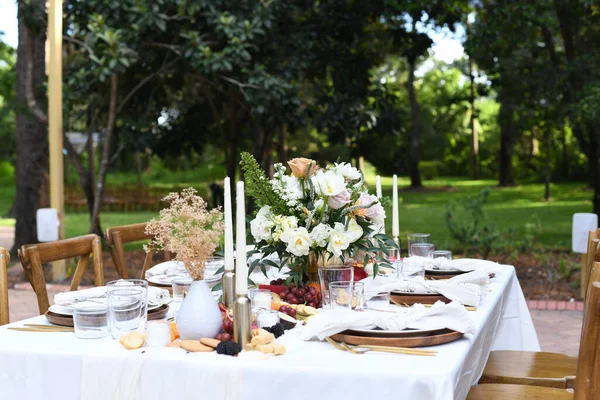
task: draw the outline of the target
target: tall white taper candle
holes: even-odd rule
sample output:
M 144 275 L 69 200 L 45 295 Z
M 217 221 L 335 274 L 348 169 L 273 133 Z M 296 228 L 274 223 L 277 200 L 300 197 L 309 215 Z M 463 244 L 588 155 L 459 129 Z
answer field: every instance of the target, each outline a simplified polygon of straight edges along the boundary
M 237 183 L 236 206 L 236 272 L 235 270 L 236 279 L 235 283 L 236 295 L 247 295 L 248 290 L 247 286 L 248 268 L 246 261 L 246 239 L 245 206 L 244 183 L 242 180 Z
M 376 178 L 376 195 L 378 199 L 381 199 L 382 195 L 381 179 L 379 175 L 377 175 Z
M 224 251 L 225 271 L 234 271 L 234 257 L 233 234 L 232 208 L 231 195 L 230 178 L 226 177 L 224 180 L 224 200 L 225 226 Z
M 392 220 L 392 237 L 399 237 L 399 225 L 398 202 L 398 194 L 397 175 L 393 174 L 393 196 L 392 203 L 393 201 Z

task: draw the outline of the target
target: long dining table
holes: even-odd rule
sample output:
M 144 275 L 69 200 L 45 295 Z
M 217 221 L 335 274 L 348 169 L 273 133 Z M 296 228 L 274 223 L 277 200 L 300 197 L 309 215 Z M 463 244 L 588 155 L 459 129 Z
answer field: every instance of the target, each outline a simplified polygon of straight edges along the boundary
M 138 350 L 125 350 L 118 341 L 110 338 L 94 339 L 77 339 L 73 333 L 33 332 L 14 331 L 6 328 L 22 326 L 26 323 L 48 323 L 43 315 L 0 327 L 0 399 L 91 400 L 124 399 L 249 399 L 334 399 L 353 400 L 398 398 L 416 400 L 464 400 L 471 386 L 478 382 L 491 350 L 540 351 L 539 342 L 513 265 L 498 265 L 489 285 L 487 294 L 475 311 L 470 311 L 476 326 L 476 332 L 453 342 L 433 347 L 439 353 L 432 357 L 371 352 L 361 355 L 340 351 L 326 342 L 300 340 L 293 329 L 277 340 L 288 348 L 285 355 L 272 357 L 252 356 L 252 352 L 233 357 L 209 353 L 188 353 L 180 349 L 166 348 L 142 348 Z

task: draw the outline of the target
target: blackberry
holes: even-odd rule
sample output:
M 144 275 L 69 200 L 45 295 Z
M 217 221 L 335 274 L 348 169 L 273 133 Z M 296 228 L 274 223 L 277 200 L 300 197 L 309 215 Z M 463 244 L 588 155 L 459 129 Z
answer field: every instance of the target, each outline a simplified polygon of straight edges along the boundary
M 266 331 L 271 333 L 276 337 L 274 338 L 278 338 L 284 334 L 284 329 L 281 323 L 276 323 L 276 324 L 270 327 L 262 328 Z
M 241 349 L 241 345 L 236 342 L 232 341 L 221 341 L 217 346 L 215 351 L 219 354 L 234 356 L 241 352 L 242 348 Z

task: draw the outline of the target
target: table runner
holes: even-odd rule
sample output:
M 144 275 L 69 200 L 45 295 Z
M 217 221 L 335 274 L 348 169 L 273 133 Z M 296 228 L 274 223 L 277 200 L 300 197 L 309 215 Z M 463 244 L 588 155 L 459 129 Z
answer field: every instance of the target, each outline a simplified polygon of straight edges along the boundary
M 260 361 L 201 353 L 185 353 L 179 350 L 162 348 L 144 348 L 137 351 L 125 351 L 116 341 L 108 339 L 77 340 L 72 333 L 37 333 L 10 331 L 0 326 L 0 385 L 3 399 L 80 399 L 84 400 L 109 399 L 188 399 L 195 398 L 240 400 L 261 398 L 312 399 L 355 399 L 395 397 L 416 400 L 464 400 L 471 385 L 479 379 L 490 350 L 518 350 L 539 351 L 539 343 L 513 267 L 501 266 L 491 283 L 489 292 L 476 311 L 472 312 L 477 332 L 455 342 L 435 347 L 438 352 L 436 358 L 380 353 L 357 355 L 342 352 L 323 342 L 301 342 L 293 335 L 287 334 L 278 340 L 288 347 L 285 355 Z M 45 317 L 36 317 L 26 321 L 30 323 L 42 323 Z M 11 324 L 18 327 L 25 321 Z

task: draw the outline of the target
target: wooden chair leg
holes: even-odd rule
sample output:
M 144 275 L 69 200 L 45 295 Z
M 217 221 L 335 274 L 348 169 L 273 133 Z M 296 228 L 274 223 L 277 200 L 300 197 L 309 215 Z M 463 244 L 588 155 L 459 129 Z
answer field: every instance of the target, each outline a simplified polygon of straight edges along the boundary
M 95 277 L 95 286 L 104 286 L 104 276 L 102 256 L 102 251 L 101 240 L 99 236 L 98 236 L 93 240 L 92 245 L 93 262 Z
M 32 269 L 33 285 L 32 285 L 37 297 L 39 311 L 41 315 L 45 313 L 50 307 L 44 274 L 39 254 L 39 252 L 36 247 L 34 250 L 33 248 L 30 255 L 31 257 L 30 261 Z
M 114 247 L 115 257 L 113 260 L 114 261 L 120 276 L 123 279 L 129 279 L 128 267 L 126 261 L 124 249 L 124 245 L 122 240 L 121 233 L 117 231 L 113 236 Z
M 75 271 L 71 284 L 70 291 L 74 291 L 78 289 L 88 263 L 90 255 L 88 254 L 80 257 L 77 265 Z

